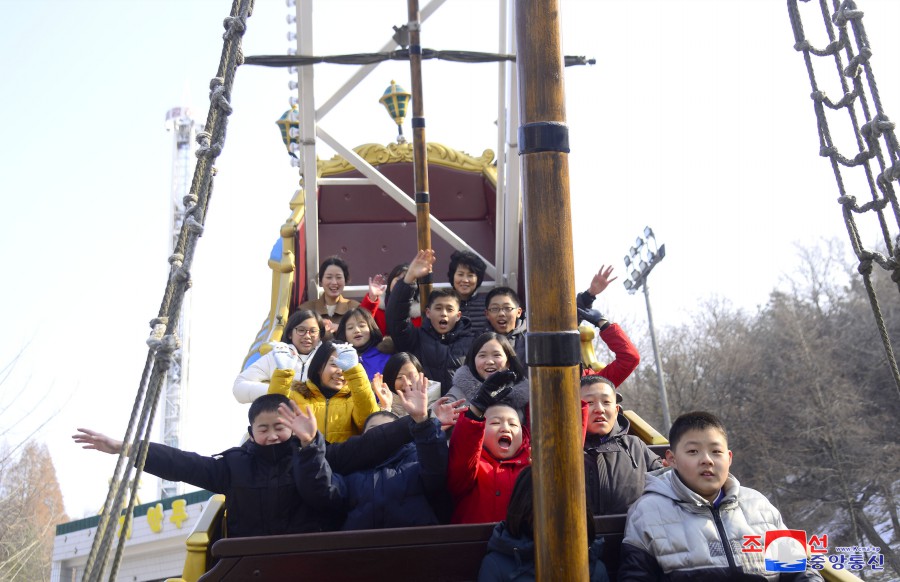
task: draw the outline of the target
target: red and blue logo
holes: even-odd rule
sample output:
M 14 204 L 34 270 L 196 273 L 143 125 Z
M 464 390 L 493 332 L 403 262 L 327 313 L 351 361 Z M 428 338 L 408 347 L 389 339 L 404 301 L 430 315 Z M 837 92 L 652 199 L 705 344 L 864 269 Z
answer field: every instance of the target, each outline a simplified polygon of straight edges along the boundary
M 807 567 L 807 539 L 805 530 L 770 530 L 765 532 L 764 550 L 765 566 L 766 571 L 773 572 L 804 572 Z

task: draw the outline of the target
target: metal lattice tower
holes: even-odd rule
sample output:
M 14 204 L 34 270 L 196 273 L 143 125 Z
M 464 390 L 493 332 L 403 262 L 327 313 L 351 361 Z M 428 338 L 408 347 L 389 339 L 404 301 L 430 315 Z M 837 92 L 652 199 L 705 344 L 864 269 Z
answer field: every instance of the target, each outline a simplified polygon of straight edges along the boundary
M 166 130 L 173 135 L 173 151 L 170 196 L 169 253 L 173 252 L 185 217 L 185 208 L 184 199 L 189 193 L 195 164 L 191 149 L 198 131 L 202 131 L 202 125 L 194 121 L 188 108 L 178 107 L 169 110 L 166 115 Z M 162 430 L 162 443 L 180 449 L 181 413 L 184 396 L 188 387 L 188 368 L 190 329 L 190 294 L 185 299 L 178 328 L 178 348 L 174 353 L 170 369 L 166 379 L 164 397 L 165 407 Z M 184 484 L 160 479 L 158 493 L 160 499 L 182 494 Z

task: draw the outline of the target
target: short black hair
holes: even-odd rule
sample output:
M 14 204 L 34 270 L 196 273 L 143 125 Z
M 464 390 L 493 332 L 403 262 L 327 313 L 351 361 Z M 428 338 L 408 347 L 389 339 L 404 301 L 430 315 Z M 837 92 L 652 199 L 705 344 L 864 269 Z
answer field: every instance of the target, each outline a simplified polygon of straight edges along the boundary
M 281 340 L 283 343 L 292 344 L 292 339 L 291 335 L 294 328 L 302 322 L 310 318 L 315 319 L 317 325 L 319 329 L 319 339 L 324 340 L 326 336 L 325 326 L 323 318 L 313 310 L 304 309 L 294 312 L 288 319 L 283 332 Z
M 337 256 L 332 256 L 327 258 L 321 263 L 318 275 L 319 284 L 321 284 L 323 275 L 328 266 L 338 266 L 342 271 L 344 276 L 345 282 L 349 283 L 350 279 L 349 266 L 344 260 Z
M 365 432 L 371 420 L 380 417 L 388 417 L 392 419 L 392 421 L 400 418 L 399 415 L 389 410 L 379 410 L 372 413 L 366 418 L 361 432 Z
M 510 537 L 534 539 L 534 528 L 533 475 L 532 466 L 528 465 L 520 472 L 514 485 L 507 508 L 506 523 Z M 589 507 L 586 514 L 587 528 L 587 539 L 589 546 L 596 536 L 594 520 Z
M 488 292 L 485 297 L 485 309 L 489 306 L 492 299 L 497 296 L 509 296 L 516 305 L 517 307 L 521 307 L 521 302 L 517 293 L 511 287 L 500 286 L 502 287 L 495 287 Z
M 400 263 L 392 269 L 385 280 L 386 286 L 381 305 L 386 311 L 386 309 L 391 291 L 391 282 L 398 277 L 402 281 L 409 268 L 409 263 Z M 418 286 L 414 284 L 415 291 L 414 292 L 414 298 L 418 298 Z
M 462 250 L 456 250 L 451 254 L 448 272 L 448 278 L 452 287 L 455 273 L 459 265 L 463 265 L 469 268 L 476 276 L 477 280 L 476 289 L 482 284 L 486 269 L 486 263 L 474 253 L 470 251 Z
M 487 331 L 477 337 L 471 345 L 466 357 L 465 364 L 475 379 L 481 380 L 475 366 L 475 357 L 480 349 L 487 343 L 492 340 L 496 340 L 500 345 L 507 359 L 507 367 L 514 372 L 521 378 L 526 377 L 527 371 L 524 365 L 519 359 L 513 347 L 507 338 L 503 335 L 493 331 Z
M 330 341 L 323 341 L 316 350 L 312 358 L 310 359 L 307 377 L 317 388 L 321 388 L 321 371 L 332 355 L 335 351 L 335 345 Z
M 455 300 L 460 307 L 461 303 L 461 299 L 458 293 L 453 288 L 434 288 L 429 295 L 428 302 L 426 306 L 426 309 L 430 308 L 437 299 L 450 297 Z
M 416 356 L 408 352 L 400 352 L 392 355 L 385 364 L 382 373 L 382 380 L 391 392 L 395 392 L 395 383 L 401 369 L 406 363 L 410 363 L 416 368 L 419 373 L 424 373 L 424 368 Z
M 274 394 L 264 394 L 252 402 L 248 412 L 248 419 L 251 425 L 252 425 L 256 418 L 260 414 L 264 412 L 276 412 L 280 404 L 284 404 L 290 407 L 290 401 L 286 395 L 272 393 Z
M 602 383 L 610 386 L 616 398 L 616 403 L 619 404 L 622 402 L 622 395 L 617 389 L 614 383 L 608 378 L 598 375 L 590 375 L 586 376 L 582 376 L 580 380 L 580 389 L 594 384 Z
M 370 341 L 356 350 L 361 354 L 370 348 L 377 345 L 384 339 L 383 335 L 370 311 L 361 307 L 357 307 L 344 314 L 339 323 L 335 335 L 335 339 L 340 342 L 348 342 L 346 335 L 346 329 L 349 319 L 354 316 L 362 319 L 367 325 L 370 331 Z
M 674 451 L 678 443 L 688 431 L 695 430 L 705 430 L 709 428 L 713 428 L 721 431 L 727 443 L 727 432 L 724 424 L 718 417 L 711 413 L 703 411 L 693 411 L 681 415 L 674 421 L 669 431 L 669 448 Z

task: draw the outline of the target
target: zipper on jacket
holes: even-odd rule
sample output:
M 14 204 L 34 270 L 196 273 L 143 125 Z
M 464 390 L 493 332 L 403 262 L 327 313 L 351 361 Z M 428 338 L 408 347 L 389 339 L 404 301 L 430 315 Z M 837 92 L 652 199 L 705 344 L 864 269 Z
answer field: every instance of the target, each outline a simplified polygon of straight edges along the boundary
M 724 552 L 730 568 L 736 576 L 739 573 L 731 546 L 725 531 L 724 525 L 721 519 L 719 509 L 711 506 L 710 509 L 720 538 L 722 542 Z
M 328 409 L 330 402 L 330 398 L 325 398 L 326 402 L 324 418 L 324 430 L 322 431 L 323 437 L 327 442 L 327 437 L 328 415 Z

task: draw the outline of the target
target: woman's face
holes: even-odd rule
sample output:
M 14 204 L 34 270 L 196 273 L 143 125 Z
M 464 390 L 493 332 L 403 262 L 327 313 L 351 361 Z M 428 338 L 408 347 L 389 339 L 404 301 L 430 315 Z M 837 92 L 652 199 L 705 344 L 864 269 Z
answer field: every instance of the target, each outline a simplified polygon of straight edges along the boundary
M 371 331 L 368 324 L 365 319 L 357 315 L 349 317 L 344 327 L 345 336 L 348 342 L 355 348 L 359 349 L 366 345 L 371 340 Z
M 396 393 L 405 392 L 410 388 L 418 377 L 419 376 L 419 372 L 411 362 L 406 362 L 401 368 L 394 383 L 394 389 Z
M 320 372 L 321 383 L 323 387 L 327 387 L 336 390 L 340 390 L 344 386 L 346 382 L 343 376 L 343 372 L 336 362 L 336 358 L 334 354 L 331 354 Z
M 307 355 L 320 343 L 320 332 L 318 324 L 315 318 L 309 318 L 297 324 L 293 329 L 291 335 L 291 342 L 296 347 L 300 354 Z
M 329 265 L 322 274 L 321 283 L 326 298 L 335 301 L 340 297 L 344 289 L 346 283 L 342 269 L 335 265 Z
M 498 341 L 493 338 L 485 343 L 475 355 L 475 368 L 481 378 L 485 379 L 491 374 L 497 371 L 506 370 L 508 366 L 508 360 L 506 354 Z
M 477 275 L 465 265 L 459 265 L 454 273 L 452 285 L 463 300 L 469 299 L 475 292 L 477 285 Z

